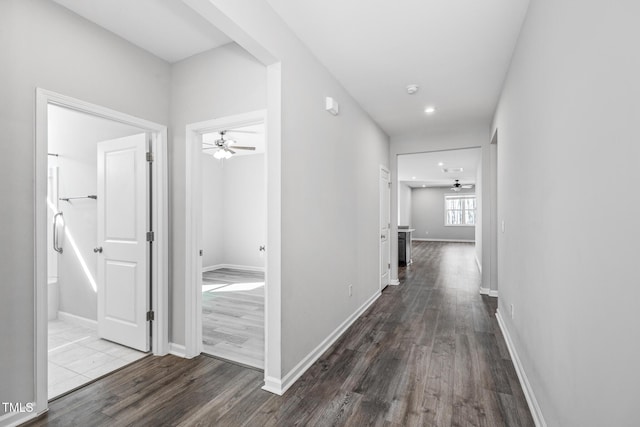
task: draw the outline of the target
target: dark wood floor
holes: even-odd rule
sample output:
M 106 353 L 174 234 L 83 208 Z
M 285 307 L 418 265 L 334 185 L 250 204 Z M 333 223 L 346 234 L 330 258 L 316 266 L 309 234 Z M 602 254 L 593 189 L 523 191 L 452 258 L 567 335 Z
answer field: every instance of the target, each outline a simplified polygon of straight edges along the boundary
M 494 316 L 496 300 L 478 295 L 479 276 L 474 262 L 473 245 L 467 244 L 420 242 L 414 245 L 414 265 L 401 271 L 401 286 L 387 288 L 375 304 L 281 397 L 262 391 L 262 372 L 203 356 L 187 361 L 173 356 L 149 357 L 52 403 L 48 415 L 29 425 L 73 426 L 370 426 L 532 426 L 533 422 Z

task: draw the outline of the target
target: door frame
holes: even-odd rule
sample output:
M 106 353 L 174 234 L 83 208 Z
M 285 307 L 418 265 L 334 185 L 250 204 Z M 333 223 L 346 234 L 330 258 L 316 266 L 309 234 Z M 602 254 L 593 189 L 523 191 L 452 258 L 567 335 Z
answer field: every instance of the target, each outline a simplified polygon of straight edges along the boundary
M 472 149 L 480 149 L 480 155 L 483 173 L 482 177 L 483 181 L 481 194 L 476 192 L 476 196 L 482 198 L 483 207 L 481 223 L 475 225 L 482 227 L 483 235 L 481 244 L 482 252 L 481 269 L 482 283 L 490 283 L 491 269 L 488 258 L 491 242 L 495 237 L 490 231 L 490 222 L 495 213 L 489 210 L 489 199 L 495 197 L 489 185 L 488 175 L 489 171 L 489 142 L 478 145 L 469 145 L 461 144 L 448 147 L 446 143 L 433 145 L 427 142 L 406 148 L 391 151 L 391 181 L 398 180 L 398 157 L 404 155 L 453 151 Z M 391 197 L 392 239 L 392 275 L 391 284 L 399 285 L 398 272 L 398 235 L 397 231 L 399 192 L 399 185 L 392 185 Z
M 153 183 L 151 191 L 152 201 L 150 209 L 154 232 L 154 239 L 151 260 L 151 302 L 155 317 L 151 327 L 153 355 L 163 355 L 168 353 L 168 184 L 167 155 L 167 127 L 153 122 L 41 88 L 36 88 L 35 132 L 35 184 L 34 201 L 35 205 L 34 218 L 35 234 L 34 243 L 36 256 L 34 289 L 36 306 L 34 323 L 35 329 L 35 350 L 34 355 L 36 402 L 36 410 L 39 415 L 48 409 L 47 386 L 47 363 L 48 359 L 47 338 L 48 333 L 47 304 L 48 291 L 47 280 L 47 213 L 46 208 L 48 153 L 48 105 L 55 105 L 91 115 L 137 127 L 151 134 L 151 150 L 154 156 L 151 177 Z
M 268 176 L 269 164 L 269 135 L 266 110 L 258 110 L 251 112 L 214 119 L 187 125 L 186 130 L 186 181 L 185 204 L 186 209 L 185 234 L 185 341 L 184 356 L 190 358 L 200 355 L 203 349 L 202 340 L 202 258 L 199 252 L 202 247 L 202 214 L 201 203 L 203 187 L 202 183 L 201 140 L 203 134 L 233 128 L 265 123 L 265 177 L 264 184 L 267 202 L 269 198 Z M 269 266 L 270 248 L 270 236 L 267 219 L 265 219 L 266 231 L 265 276 L 265 352 L 265 377 L 267 372 L 267 364 L 270 330 L 275 326 L 268 321 L 269 317 L 266 312 L 278 303 L 270 298 L 268 290 L 272 286 Z M 267 207 L 267 218 L 269 214 Z
M 389 214 L 389 225 L 388 230 L 389 236 L 387 237 L 388 247 L 388 255 L 389 263 L 391 263 L 391 225 L 390 227 L 391 219 L 391 171 L 386 167 L 380 164 L 378 177 L 379 187 L 383 172 L 386 173 L 388 177 L 387 182 L 387 191 L 389 192 L 389 196 L 387 209 Z M 387 285 L 383 287 L 379 276 L 379 290 L 382 291 L 385 287 L 390 285 L 394 285 L 391 280 L 391 269 L 389 266 L 388 271 Z M 379 259 L 380 265 L 378 270 L 379 274 L 382 270 L 382 255 L 383 247 L 382 242 L 383 241 L 379 240 Z M 379 218 L 378 226 L 380 230 L 380 225 L 382 221 L 381 216 Z M 379 200 L 379 205 L 382 206 L 382 200 Z M 382 197 L 379 191 L 379 197 Z

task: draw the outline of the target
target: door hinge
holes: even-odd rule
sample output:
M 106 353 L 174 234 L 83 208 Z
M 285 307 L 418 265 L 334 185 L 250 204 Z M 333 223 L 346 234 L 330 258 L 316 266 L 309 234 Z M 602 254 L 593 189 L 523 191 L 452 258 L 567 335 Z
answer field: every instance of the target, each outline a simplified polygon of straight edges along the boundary
M 146 240 L 149 242 L 153 242 L 154 240 L 154 232 L 152 231 L 148 231 L 146 234 Z
M 151 321 L 155 320 L 154 311 L 150 310 L 151 311 L 147 311 L 146 315 L 146 319 L 147 321 Z
M 388 187 L 391 188 L 391 183 L 389 180 L 388 185 Z
M 147 152 L 146 154 L 146 158 L 147 162 L 152 162 L 154 161 L 154 157 L 152 152 Z
M 202 256 L 203 256 L 203 251 L 201 248 L 199 251 L 199 255 Z
M 391 265 L 392 264 L 388 263 L 388 269 L 390 269 Z

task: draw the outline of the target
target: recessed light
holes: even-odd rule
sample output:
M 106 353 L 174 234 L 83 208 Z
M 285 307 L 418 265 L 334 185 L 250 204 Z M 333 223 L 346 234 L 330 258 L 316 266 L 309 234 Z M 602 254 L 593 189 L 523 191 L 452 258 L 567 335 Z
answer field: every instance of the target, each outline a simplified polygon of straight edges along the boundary
M 424 184 L 421 186 L 424 188 L 426 188 L 426 185 Z
M 414 176 L 413 175 L 412 180 L 416 180 L 416 177 Z
M 439 162 L 438 165 L 438 166 L 442 167 L 440 166 L 444 166 L 444 163 L 443 162 Z
M 430 114 L 436 113 L 434 112 L 436 111 L 435 107 L 431 106 L 425 109 L 425 113 Z

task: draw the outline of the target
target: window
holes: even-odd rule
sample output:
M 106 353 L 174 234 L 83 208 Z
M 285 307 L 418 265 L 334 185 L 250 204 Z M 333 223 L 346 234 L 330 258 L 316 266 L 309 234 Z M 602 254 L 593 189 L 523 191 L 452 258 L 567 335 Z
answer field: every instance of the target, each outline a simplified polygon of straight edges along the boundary
M 476 209 L 477 203 L 475 195 L 445 195 L 445 226 L 474 226 L 476 222 Z

